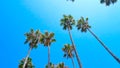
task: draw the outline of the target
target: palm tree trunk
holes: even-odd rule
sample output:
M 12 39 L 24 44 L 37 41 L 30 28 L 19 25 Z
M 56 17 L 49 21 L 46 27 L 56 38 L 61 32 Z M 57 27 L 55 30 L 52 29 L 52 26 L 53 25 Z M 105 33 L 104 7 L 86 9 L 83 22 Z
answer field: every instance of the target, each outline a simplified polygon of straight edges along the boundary
M 72 38 L 72 36 L 70 32 L 70 28 L 68 28 L 68 30 L 71 42 L 72 42 L 72 46 L 74 47 L 74 51 L 79 65 L 79 68 L 82 68 L 82 63 L 81 65 L 80 59 L 76 50 L 76 48 L 74 42 Z
M 28 58 L 32 49 L 31 46 L 29 49 L 26 57 L 23 65 L 23 68 L 25 68 Z
M 48 68 L 50 68 L 50 46 L 48 44 Z
M 106 46 L 94 33 L 89 29 L 88 30 L 99 42 L 108 52 L 120 65 L 120 59 L 115 56 Z
M 73 68 L 75 68 L 75 66 L 74 61 L 72 56 L 71 58 L 73 66 Z

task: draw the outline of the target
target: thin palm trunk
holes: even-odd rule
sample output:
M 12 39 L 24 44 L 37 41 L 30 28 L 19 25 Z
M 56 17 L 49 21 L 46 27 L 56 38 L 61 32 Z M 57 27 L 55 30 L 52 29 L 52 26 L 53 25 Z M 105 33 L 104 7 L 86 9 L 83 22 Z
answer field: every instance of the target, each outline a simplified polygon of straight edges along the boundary
M 73 66 L 73 68 L 75 68 L 75 66 L 73 58 L 71 57 L 72 62 Z
M 26 57 L 23 65 L 23 68 L 25 68 L 28 58 L 32 49 L 31 46 L 29 49 Z
M 88 30 L 99 42 L 108 52 L 120 65 L 120 59 L 115 56 L 106 46 L 94 33 L 89 29 Z
M 80 59 L 76 50 L 76 48 L 74 42 L 72 38 L 72 36 L 70 32 L 70 28 L 68 28 L 68 30 L 71 42 L 72 42 L 72 46 L 74 47 L 74 51 L 79 65 L 79 68 L 82 68 L 82 63 L 81 65 Z
M 50 46 L 48 44 L 48 68 L 52 68 L 50 66 Z

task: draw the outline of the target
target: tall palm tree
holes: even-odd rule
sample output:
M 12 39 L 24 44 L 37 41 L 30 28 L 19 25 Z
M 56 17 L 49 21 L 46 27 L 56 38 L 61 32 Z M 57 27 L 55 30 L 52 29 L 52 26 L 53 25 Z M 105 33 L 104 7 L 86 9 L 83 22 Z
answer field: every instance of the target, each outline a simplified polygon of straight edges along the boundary
M 111 52 L 101 40 L 88 28 L 91 28 L 91 26 L 89 26 L 88 22 L 88 18 L 86 18 L 86 21 L 82 16 L 81 19 L 78 21 L 77 26 L 78 30 L 81 30 L 81 32 L 86 32 L 87 30 L 98 40 L 96 41 L 100 41 L 99 42 L 108 52 L 117 62 L 118 60 L 118 63 L 120 63 L 120 59 Z
M 66 30 L 68 29 L 68 34 L 69 32 L 70 39 L 72 43 L 72 47 L 73 46 L 76 57 L 80 68 L 82 68 L 82 63 L 81 65 L 80 59 L 77 52 L 74 42 L 72 38 L 72 36 L 70 30 L 72 30 L 72 26 L 75 25 L 75 21 L 71 15 L 65 16 L 67 15 L 63 15 L 63 19 L 61 19 L 61 24 L 59 25 L 63 26 L 63 29 Z
M 73 66 L 73 68 L 75 68 L 75 66 L 73 58 L 74 57 L 73 50 L 74 50 L 73 46 L 72 46 L 69 44 L 65 44 L 63 48 L 62 49 L 64 53 L 64 56 L 62 57 L 68 58 L 66 59 L 71 58 Z
M 112 3 L 113 4 L 117 2 L 117 0 L 100 0 L 100 3 L 103 3 L 101 4 L 105 3 L 106 5 L 107 6 L 108 6 Z
M 51 43 L 56 41 L 54 38 L 54 33 L 51 33 L 45 32 L 45 34 L 42 34 L 40 41 L 40 42 L 44 44 L 44 46 L 47 46 L 48 48 L 48 68 L 50 68 L 50 47 Z
M 27 55 L 25 59 L 25 61 L 23 65 L 23 68 L 25 68 L 27 61 L 31 51 L 33 48 L 37 48 L 41 35 L 40 31 L 38 29 L 35 33 L 33 29 L 31 29 L 30 32 L 26 33 L 25 36 L 27 37 L 25 43 L 24 41 L 25 44 L 29 43 L 29 49 Z
M 30 58 L 28 58 L 28 60 L 26 64 L 25 68 L 35 68 L 35 67 L 32 63 L 32 59 Z M 19 68 L 23 68 L 23 67 L 25 60 L 26 59 L 23 59 L 20 61 Z

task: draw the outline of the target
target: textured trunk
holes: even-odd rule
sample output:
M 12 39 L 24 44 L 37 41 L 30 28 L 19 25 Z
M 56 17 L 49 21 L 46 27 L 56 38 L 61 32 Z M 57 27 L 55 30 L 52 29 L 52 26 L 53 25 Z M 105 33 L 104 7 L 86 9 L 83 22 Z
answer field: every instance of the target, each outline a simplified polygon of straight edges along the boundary
M 88 30 L 99 42 L 108 52 L 120 65 L 120 59 L 115 56 L 105 45 L 93 32 L 89 29 Z
M 28 58 L 32 49 L 31 46 L 29 49 L 26 57 L 23 65 L 23 68 L 25 68 Z
M 73 66 L 73 68 L 75 68 L 75 66 L 73 58 L 71 57 L 72 62 Z
M 48 44 L 48 68 L 52 68 L 50 66 L 50 46 Z
M 74 51 L 79 65 L 79 68 L 82 68 L 82 65 L 79 58 L 78 54 L 76 50 L 76 48 L 73 41 L 72 36 L 70 32 L 70 28 L 68 28 L 69 36 L 70 34 L 70 39 L 72 43 L 73 48 L 74 46 Z

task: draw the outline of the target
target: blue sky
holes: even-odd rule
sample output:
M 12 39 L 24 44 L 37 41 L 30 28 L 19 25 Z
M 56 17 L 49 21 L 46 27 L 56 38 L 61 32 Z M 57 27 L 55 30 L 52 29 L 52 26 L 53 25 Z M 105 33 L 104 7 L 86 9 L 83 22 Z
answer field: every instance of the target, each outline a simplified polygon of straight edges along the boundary
M 67 14 L 66 15 L 70 14 L 74 16 L 75 20 L 78 20 L 81 16 L 90 18 L 89 19 L 89 23 L 92 27 L 91 29 L 106 45 L 114 54 L 120 58 L 120 26 L 119 28 L 120 22 L 120 1 L 119 1 L 113 5 L 108 6 L 107 8 L 104 4 L 100 4 L 98 0 L 76 0 L 73 4 L 71 1 L 59 0 L 1 0 L 0 3 L 0 44 L 0 60 L 0 64 L 1 68 L 17 68 L 20 60 L 26 56 L 28 48 L 29 48 L 28 45 L 24 45 L 25 38 L 24 33 L 29 31 L 32 27 L 35 30 L 39 28 L 41 32 L 50 31 L 48 32 L 53 32 L 55 33 L 55 37 L 57 41 L 51 45 L 51 62 L 55 63 L 56 64 L 60 62 L 65 62 L 65 65 L 70 66 L 68 67 L 72 68 L 72 64 L 70 59 L 66 60 L 68 59 L 63 58 L 63 53 L 61 49 L 65 43 L 71 43 L 68 34 L 68 32 L 64 30 L 63 31 L 60 25 L 60 19 L 62 18 L 63 14 Z M 113 58 L 99 43 L 89 32 L 85 33 L 81 33 L 79 30 L 78 32 L 75 26 L 71 32 L 75 43 L 83 66 L 83 68 L 120 68 L 120 64 L 117 63 Z M 37 49 L 33 49 L 30 56 L 33 60 L 33 64 L 38 68 L 44 68 L 44 67 L 47 63 L 47 47 L 43 47 L 41 44 Z M 78 68 L 78 65 L 76 59 L 74 58 L 76 66 Z

